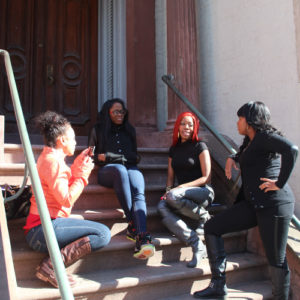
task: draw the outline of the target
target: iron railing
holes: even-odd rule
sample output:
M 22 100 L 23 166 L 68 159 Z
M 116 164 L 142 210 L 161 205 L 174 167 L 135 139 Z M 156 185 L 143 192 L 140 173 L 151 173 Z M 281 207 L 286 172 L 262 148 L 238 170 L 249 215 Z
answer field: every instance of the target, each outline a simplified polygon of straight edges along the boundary
M 212 125 L 195 107 L 177 88 L 174 84 L 173 82 L 174 80 L 174 76 L 170 74 L 166 75 L 162 75 L 162 79 L 168 86 L 187 106 L 199 119 L 206 127 L 217 139 L 226 150 L 231 154 L 235 154 L 237 152 L 236 151 L 221 134 L 218 133 L 218 132 Z M 294 215 L 293 216 L 291 222 L 299 231 L 300 229 L 300 222 L 298 218 Z M 234 184 L 235 187 L 238 181 L 238 177 Z
M 66 272 L 53 227 L 51 221 L 46 202 L 37 170 L 35 161 L 25 122 L 14 75 L 9 54 L 6 50 L 0 50 L 0 55 L 4 56 L 5 67 L 12 100 L 16 119 L 19 132 L 25 156 L 26 164 L 28 168 L 34 194 L 36 197 L 37 205 L 45 237 L 51 260 L 53 264 L 61 295 L 63 300 L 70 300 L 74 299 L 67 277 Z M 23 186 L 25 185 L 23 181 Z

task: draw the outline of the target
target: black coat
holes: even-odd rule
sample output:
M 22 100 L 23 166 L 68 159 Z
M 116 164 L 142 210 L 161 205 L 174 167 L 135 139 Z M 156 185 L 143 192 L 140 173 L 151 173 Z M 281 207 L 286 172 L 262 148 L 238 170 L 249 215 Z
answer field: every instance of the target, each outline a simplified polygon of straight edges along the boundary
M 289 177 L 293 169 L 298 153 L 298 147 L 294 145 L 282 136 L 273 133 L 257 132 L 254 138 L 248 146 L 240 153 L 236 155 L 235 160 L 239 162 L 241 170 L 242 183 L 242 187 L 238 197 L 250 202 L 258 209 L 296 201 L 291 190 L 287 183 Z M 265 192 L 258 187 L 262 183 L 261 178 L 273 179 L 277 180 L 276 184 L 281 190 Z
M 101 166 L 114 163 L 117 164 L 122 164 L 127 167 L 132 166 L 136 166 L 140 158 L 137 152 L 136 134 L 135 129 L 130 125 L 127 129 L 124 125 L 118 126 L 112 125 L 112 126 L 106 138 L 99 124 L 96 124 L 92 129 L 89 135 L 88 142 L 88 146 L 95 146 L 95 152 L 94 161 L 97 165 Z M 106 158 L 105 162 L 99 161 L 97 155 L 105 152 Z

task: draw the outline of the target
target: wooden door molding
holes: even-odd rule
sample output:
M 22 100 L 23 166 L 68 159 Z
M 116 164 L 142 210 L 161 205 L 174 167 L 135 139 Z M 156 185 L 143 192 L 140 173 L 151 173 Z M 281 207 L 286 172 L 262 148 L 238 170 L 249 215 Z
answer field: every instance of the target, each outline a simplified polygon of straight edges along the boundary
M 98 0 L 45 0 L 33 1 L 8 0 L 0 2 L 1 19 L 1 30 L 0 47 L 7 48 L 12 57 L 13 66 L 17 81 L 18 88 L 25 116 L 28 121 L 42 111 L 54 110 L 66 116 L 71 122 L 77 135 L 87 135 L 91 125 L 95 123 L 97 114 L 98 38 Z M 8 132 L 15 130 L 14 118 L 5 77 L 1 73 L 0 88 L 0 113 L 5 114 Z M 29 132 L 35 132 L 29 121 L 28 126 Z M 4 38 L 2 33 L 6 33 Z

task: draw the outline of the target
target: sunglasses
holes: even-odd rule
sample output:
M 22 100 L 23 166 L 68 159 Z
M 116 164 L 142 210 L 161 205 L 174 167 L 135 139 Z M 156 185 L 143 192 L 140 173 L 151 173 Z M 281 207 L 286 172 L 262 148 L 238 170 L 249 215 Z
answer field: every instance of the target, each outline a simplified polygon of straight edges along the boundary
M 125 115 L 127 112 L 127 110 L 115 110 L 110 113 L 115 116 L 118 115 Z

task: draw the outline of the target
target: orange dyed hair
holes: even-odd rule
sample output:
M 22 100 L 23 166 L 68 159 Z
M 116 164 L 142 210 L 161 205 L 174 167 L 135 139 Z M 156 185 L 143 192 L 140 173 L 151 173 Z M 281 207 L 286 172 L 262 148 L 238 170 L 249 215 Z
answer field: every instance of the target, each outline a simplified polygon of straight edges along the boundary
M 198 119 L 193 113 L 189 112 L 183 112 L 178 116 L 174 126 L 173 133 L 173 139 L 172 146 L 174 146 L 178 143 L 179 139 L 179 127 L 182 119 L 187 116 L 192 117 L 193 121 L 194 129 L 193 127 L 192 141 L 195 142 L 199 141 L 198 133 L 199 129 L 199 121 Z

